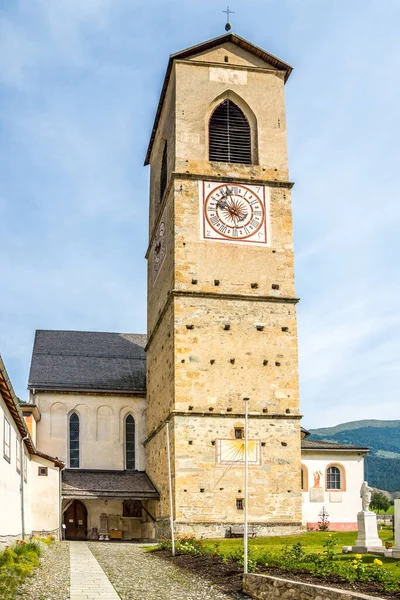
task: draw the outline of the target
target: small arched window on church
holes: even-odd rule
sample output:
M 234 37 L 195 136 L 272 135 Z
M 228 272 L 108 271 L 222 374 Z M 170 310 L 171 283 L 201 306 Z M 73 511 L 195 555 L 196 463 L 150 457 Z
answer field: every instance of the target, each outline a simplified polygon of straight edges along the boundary
M 308 491 L 308 472 L 307 468 L 303 465 L 301 465 L 301 491 L 305 492 Z
M 128 415 L 125 420 L 125 470 L 135 470 L 135 421 L 132 415 Z
M 337 466 L 333 465 L 328 467 L 326 475 L 327 490 L 343 490 L 343 479 L 341 469 Z
M 80 435 L 80 425 L 79 416 L 75 413 L 71 413 L 69 420 L 69 464 L 70 468 L 79 468 L 80 464 L 80 445 L 79 441 Z
M 241 109 L 233 102 L 228 99 L 218 105 L 212 114 L 209 123 L 209 161 L 249 164 L 252 164 L 251 155 L 251 130 L 249 122 Z
M 159 200 L 161 204 L 163 198 L 167 183 L 167 175 L 168 171 L 167 164 L 167 140 L 165 140 L 165 141 L 162 158 L 160 176 L 160 193 Z

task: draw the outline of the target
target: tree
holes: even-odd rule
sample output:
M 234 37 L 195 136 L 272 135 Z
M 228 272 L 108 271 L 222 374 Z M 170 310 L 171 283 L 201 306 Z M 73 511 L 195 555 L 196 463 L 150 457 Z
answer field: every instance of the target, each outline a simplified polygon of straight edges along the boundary
M 370 506 L 371 509 L 375 510 L 379 515 L 380 511 L 386 512 L 389 509 L 390 505 L 390 500 L 383 494 L 376 491 L 374 491 L 372 495 Z

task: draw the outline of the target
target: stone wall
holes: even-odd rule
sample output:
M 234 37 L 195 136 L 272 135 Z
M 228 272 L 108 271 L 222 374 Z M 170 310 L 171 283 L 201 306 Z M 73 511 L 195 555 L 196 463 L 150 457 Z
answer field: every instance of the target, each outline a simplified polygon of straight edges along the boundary
M 243 590 L 251 597 L 260 600 L 274 600 L 278 598 L 282 600 L 349 600 L 353 599 L 376 600 L 384 600 L 383 598 L 379 598 L 344 590 L 337 589 L 287 580 L 269 576 L 252 574 L 246 574 L 243 579 Z

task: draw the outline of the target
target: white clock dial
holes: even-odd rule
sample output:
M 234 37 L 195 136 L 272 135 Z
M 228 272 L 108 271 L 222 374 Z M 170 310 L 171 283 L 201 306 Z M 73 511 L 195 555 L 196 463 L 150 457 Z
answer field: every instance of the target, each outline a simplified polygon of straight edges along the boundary
M 166 255 L 166 231 L 165 210 L 158 225 L 156 234 L 154 239 L 153 246 L 153 284 L 156 280 L 159 272 Z
M 203 239 L 222 240 L 237 242 L 243 242 L 267 244 L 267 236 L 265 190 L 264 186 L 257 186 L 229 183 L 201 182 L 201 205 L 202 235 Z

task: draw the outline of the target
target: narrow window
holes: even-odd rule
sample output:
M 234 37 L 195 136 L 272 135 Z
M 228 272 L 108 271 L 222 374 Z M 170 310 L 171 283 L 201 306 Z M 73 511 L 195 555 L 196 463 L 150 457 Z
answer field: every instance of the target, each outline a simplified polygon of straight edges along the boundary
M 335 466 L 332 466 L 328 468 L 327 473 L 327 489 L 330 490 L 340 490 L 341 488 L 341 473 L 339 468 Z
M 70 468 L 79 468 L 80 464 L 80 450 L 79 439 L 80 427 L 79 418 L 76 413 L 72 413 L 69 420 L 69 464 Z
M 28 460 L 27 456 L 24 451 L 23 460 L 24 464 L 23 466 L 24 470 L 23 474 L 25 483 L 27 482 L 27 466 Z
M 212 161 L 236 163 L 247 164 L 251 164 L 251 132 L 249 123 L 246 117 L 240 108 L 235 104 L 231 100 L 227 99 L 216 108 L 212 114 L 209 123 L 209 160 Z
M 38 470 L 38 476 L 48 476 L 48 468 L 46 467 L 40 467 L 39 465 Z
M 160 195 L 159 200 L 161 204 L 163 197 L 166 188 L 167 182 L 167 141 L 165 141 L 162 159 L 160 177 Z
M 237 429 L 236 427 L 234 431 L 235 433 L 235 439 L 243 439 L 244 437 L 244 429 L 239 427 Z
M 17 437 L 16 442 L 16 469 L 19 474 L 21 471 L 21 442 Z
M 129 517 L 140 518 L 142 515 L 142 507 L 140 501 L 132 500 L 124 500 L 123 503 L 123 517 Z
M 127 415 L 125 422 L 125 466 L 126 470 L 135 470 L 135 423 L 134 419 L 131 415 Z
M 236 501 L 236 506 L 237 510 L 244 510 L 244 500 L 241 498 L 237 498 Z
M 3 432 L 4 430 L 3 441 L 4 439 L 3 446 L 3 455 L 6 461 L 7 460 L 10 464 L 11 460 L 11 426 L 9 422 L 5 416 L 4 417 L 4 427 Z

